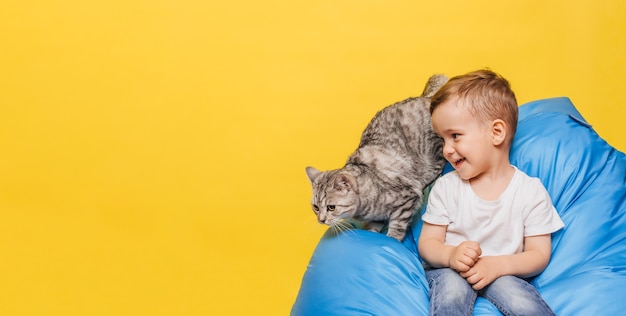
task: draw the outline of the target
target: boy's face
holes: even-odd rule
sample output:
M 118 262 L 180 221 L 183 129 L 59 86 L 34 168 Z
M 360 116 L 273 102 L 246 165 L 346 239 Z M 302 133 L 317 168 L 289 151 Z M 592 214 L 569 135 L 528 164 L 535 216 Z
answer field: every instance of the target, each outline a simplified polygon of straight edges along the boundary
M 438 105 L 432 114 L 432 123 L 434 131 L 444 140 L 443 153 L 446 160 L 455 168 L 462 179 L 469 180 L 477 177 L 489 170 L 491 153 L 494 149 L 491 134 L 491 130 L 489 125 L 470 113 L 468 109 L 468 105 L 464 104 L 462 100 L 452 99 Z

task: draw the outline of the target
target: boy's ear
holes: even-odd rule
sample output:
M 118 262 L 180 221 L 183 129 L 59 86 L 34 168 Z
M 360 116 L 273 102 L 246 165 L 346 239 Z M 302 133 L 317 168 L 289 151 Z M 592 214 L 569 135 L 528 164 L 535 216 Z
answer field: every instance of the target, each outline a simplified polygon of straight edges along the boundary
M 499 119 L 495 119 L 492 123 L 491 127 L 492 141 L 495 146 L 499 146 L 500 145 L 505 141 L 507 133 L 506 124 L 503 120 Z

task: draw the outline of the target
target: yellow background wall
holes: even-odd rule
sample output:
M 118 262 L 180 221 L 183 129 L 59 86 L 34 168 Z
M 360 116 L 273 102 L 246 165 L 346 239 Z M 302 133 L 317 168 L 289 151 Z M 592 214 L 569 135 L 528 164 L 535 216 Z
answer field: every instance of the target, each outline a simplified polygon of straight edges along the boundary
M 317 224 L 309 206 L 310 190 L 303 168 L 309 164 L 325 170 L 342 166 L 372 115 L 382 107 L 420 92 L 431 73 L 459 74 L 487 66 L 510 79 L 521 103 L 548 97 L 569 96 L 602 137 L 624 152 L 626 145 L 623 129 L 626 107 L 623 79 L 626 75 L 626 1 L 415 1 L 411 0 L 233 1 L 168 0 L 50 1 L 3 1 L 0 12 L 0 315 L 288 315 L 310 257 L 325 227 Z

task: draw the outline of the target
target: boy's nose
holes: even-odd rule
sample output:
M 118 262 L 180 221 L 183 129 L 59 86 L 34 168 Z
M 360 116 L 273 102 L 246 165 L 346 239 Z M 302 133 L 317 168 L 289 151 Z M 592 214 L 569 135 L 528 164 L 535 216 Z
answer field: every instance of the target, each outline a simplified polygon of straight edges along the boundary
M 454 147 L 447 143 L 444 143 L 443 149 L 443 153 L 446 158 L 454 153 Z

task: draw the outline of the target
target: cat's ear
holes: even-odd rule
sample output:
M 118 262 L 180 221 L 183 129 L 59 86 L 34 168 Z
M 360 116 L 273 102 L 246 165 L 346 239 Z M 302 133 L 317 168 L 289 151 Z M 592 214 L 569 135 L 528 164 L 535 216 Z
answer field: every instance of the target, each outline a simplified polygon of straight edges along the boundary
M 439 88 L 440 88 L 448 81 L 448 77 L 442 74 L 433 74 L 429 79 L 422 93 L 422 97 L 431 98 Z
M 306 167 L 306 173 L 309 180 L 312 185 L 316 179 L 322 174 L 322 172 L 312 167 Z
M 355 177 L 349 174 L 345 173 L 340 173 L 335 177 L 334 182 L 333 189 L 334 187 L 337 191 L 341 191 L 344 193 L 351 191 L 358 193 L 358 188 L 357 183 Z

